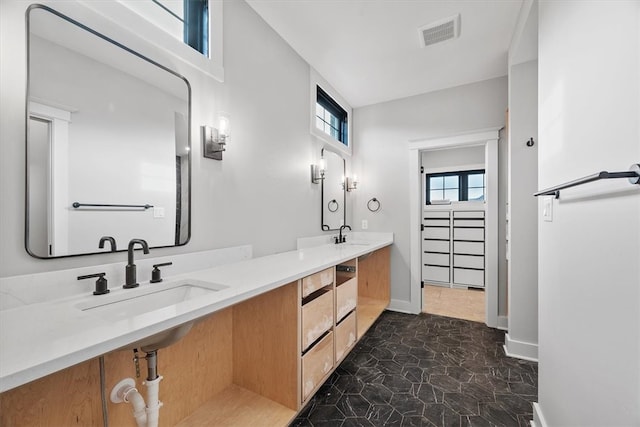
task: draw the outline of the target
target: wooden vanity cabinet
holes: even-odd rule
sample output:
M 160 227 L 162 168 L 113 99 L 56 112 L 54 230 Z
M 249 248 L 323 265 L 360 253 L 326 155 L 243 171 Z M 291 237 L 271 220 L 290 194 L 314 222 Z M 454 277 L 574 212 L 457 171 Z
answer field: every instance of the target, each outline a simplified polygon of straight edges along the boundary
M 389 246 L 367 255 L 346 262 L 277 288 L 202 318 L 182 340 L 158 352 L 159 373 L 164 376 L 160 389 L 160 400 L 164 403 L 160 413 L 160 424 L 184 427 L 210 425 L 239 426 L 258 425 L 287 426 L 389 304 Z M 36 426 L 41 425 L 102 425 L 99 370 L 97 357 L 0 394 L 0 425 Z M 118 381 L 135 373 L 130 351 L 115 351 L 105 355 L 107 395 Z M 111 425 L 135 427 L 130 405 L 107 403 Z M 142 379 L 138 379 L 139 389 L 143 389 Z

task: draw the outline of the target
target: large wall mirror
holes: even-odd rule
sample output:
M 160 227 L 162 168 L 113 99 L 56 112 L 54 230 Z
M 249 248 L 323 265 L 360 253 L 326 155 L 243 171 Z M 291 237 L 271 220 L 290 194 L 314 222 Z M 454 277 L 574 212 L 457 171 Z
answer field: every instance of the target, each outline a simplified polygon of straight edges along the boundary
M 346 223 L 346 193 L 343 183 L 346 171 L 345 160 L 336 153 L 323 149 L 321 154 L 325 164 L 325 169 L 324 178 L 321 182 L 321 223 L 323 231 L 328 231 L 337 230 Z
M 26 162 L 27 174 L 25 245 L 31 255 L 40 258 L 53 258 L 112 251 L 111 244 L 99 249 L 99 241 L 104 236 L 114 237 L 118 250 L 125 250 L 130 238 L 144 238 L 152 248 L 187 244 L 190 237 L 190 120 L 191 90 L 186 78 L 47 6 L 33 5 L 27 11 L 28 54 L 26 128 Z

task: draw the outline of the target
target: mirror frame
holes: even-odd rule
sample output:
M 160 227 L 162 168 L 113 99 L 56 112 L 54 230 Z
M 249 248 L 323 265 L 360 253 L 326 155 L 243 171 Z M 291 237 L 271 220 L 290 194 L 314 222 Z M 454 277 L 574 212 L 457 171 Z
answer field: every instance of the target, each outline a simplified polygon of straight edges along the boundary
M 341 228 L 330 228 L 330 226 L 326 224 L 324 220 L 325 198 L 325 185 L 326 177 L 321 180 L 321 227 L 322 231 L 335 231 Z M 346 200 L 347 202 L 346 194 L 346 190 L 343 185 L 343 224 L 347 225 L 346 224 Z M 342 160 L 343 170 L 343 176 L 346 176 L 346 161 L 342 155 L 334 151 L 326 150 L 329 152 L 336 155 Z M 321 157 L 324 157 L 325 148 L 321 148 Z
M 179 247 L 188 244 L 191 238 L 192 205 L 191 201 L 192 187 L 192 146 L 191 142 L 192 100 L 192 91 L 190 83 L 185 77 L 173 70 L 111 38 L 48 6 L 34 3 L 27 8 L 25 14 L 26 48 L 26 71 L 25 76 L 26 82 L 24 123 L 25 137 L 25 192 L 24 196 L 25 210 L 25 226 L 24 243 L 26 252 L 32 257 L 44 260 L 77 257 L 91 255 L 102 255 L 128 251 L 126 247 L 113 251 L 99 251 L 46 257 L 33 253 L 29 247 L 29 192 L 30 188 L 28 156 L 29 146 L 29 107 L 30 85 L 29 79 L 30 59 L 30 22 L 29 15 L 32 10 L 42 9 L 90 33 L 107 42 L 112 44 L 141 59 L 179 78 L 186 84 L 188 96 L 187 101 L 187 118 L 188 163 L 189 167 L 187 179 L 188 189 L 187 200 L 189 208 L 188 212 L 187 237 L 184 243 L 170 245 L 149 247 L 152 249 Z

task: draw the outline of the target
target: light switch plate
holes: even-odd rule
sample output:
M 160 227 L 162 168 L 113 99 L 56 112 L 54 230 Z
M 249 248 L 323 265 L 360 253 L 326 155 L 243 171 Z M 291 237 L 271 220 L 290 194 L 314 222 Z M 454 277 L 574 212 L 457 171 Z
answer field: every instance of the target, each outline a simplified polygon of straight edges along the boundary
M 368 220 L 362 220 L 362 225 L 361 223 L 362 227 L 360 227 L 364 230 L 368 229 Z
M 163 207 L 154 207 L 153 210 L 153 214 L 154 218 L 164 218 L 165 216 L 165 208 Z
M 546 197 L 543 201 L 543 220 L 547 222 L 552 222 L 553 220 L 553 197 Z

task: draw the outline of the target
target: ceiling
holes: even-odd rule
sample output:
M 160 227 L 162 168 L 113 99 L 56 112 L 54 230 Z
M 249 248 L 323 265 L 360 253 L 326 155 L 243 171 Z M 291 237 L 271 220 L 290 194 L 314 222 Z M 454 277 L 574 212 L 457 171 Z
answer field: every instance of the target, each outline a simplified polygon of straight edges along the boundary
M 523 0 L 247 0 L 251 7 L 272 27 L 354 107 L 358 107 L 507 75 L 507 52 Z M 420 44 L 418 28 L 459 13 L 461 17 L 461 37 L 423 48 Z

